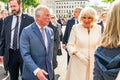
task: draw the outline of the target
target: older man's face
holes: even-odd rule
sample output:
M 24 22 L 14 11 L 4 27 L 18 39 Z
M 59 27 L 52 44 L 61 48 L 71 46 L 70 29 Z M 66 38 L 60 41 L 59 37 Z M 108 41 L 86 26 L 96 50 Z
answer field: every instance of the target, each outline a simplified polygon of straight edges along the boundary
M 43 26 L 47 26 L 49 24 L 50 20 L 50 13 L 48 9 L 44 9 L 43 12 L 38 18 L 39 21 L 38 21 L 41 27 Z

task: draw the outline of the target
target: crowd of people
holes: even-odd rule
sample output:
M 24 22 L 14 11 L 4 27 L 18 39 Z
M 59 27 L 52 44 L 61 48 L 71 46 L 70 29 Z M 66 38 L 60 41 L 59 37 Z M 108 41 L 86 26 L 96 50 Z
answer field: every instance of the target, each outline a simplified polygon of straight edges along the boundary
M 61 48 L 65 49 L 67 57 L 67 66 L 66 71 L 65 80 L 120 80 L 120 9 L 119 4 L 120 6 L 120 2 L 119 0 L 115 0 L 111 5 L 110 9 L 107 11 L 103 11 L 100 16 L 100 19 L 98 19 L 98 15 L 96 10 L 94 8 L 90 7 L 84 7 L 86 8 L 79 7 L 75 7 L 73 11 L 73 17 L 69 19 L 66 21 L 57 18 L 55 14 L 50 14 L 50 10 L 47 6 L 43 5 L 38 5 L 35 10 L 35 17 L 30 16 L 29 14 L 25 14 L 22 10 L 22 0 L 9 0 L 10 10 L 11 8 L 11 12 L 10 16 L 7 10 L 2 10 L 1 12 L 0 25 L 0 62 L 4 61 L 3 62 L 5 71 L 10 74 L 10 80 L 19 80 L 19 74 L 22 80 L 55 80 L 55 73 L 54 69 L 56 69 L 58 65 L 57 56 L 58 55 L 62 55 L 63 53 L 62 54 Z M 67 25 L 66 26 L 64 34 L 62 32 L 62 27 L 63 25 Z M 61 44 L 62 41 L 62 46 Z

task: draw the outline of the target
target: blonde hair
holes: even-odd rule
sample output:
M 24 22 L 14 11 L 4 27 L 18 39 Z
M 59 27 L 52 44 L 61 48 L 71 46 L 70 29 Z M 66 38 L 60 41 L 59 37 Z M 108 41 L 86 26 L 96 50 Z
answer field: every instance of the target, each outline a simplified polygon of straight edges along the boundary
M 93 22 L 96 22 L 97 20 L 97 13 L 95 9 L 90 7 L 85 7 L 87 8 L 82 9 L 80 14 L 79 17 L 80 21 L 82 21 L 82 17 L 88 16 L 89 17 L 93 18 Z
M 103 33 L 102 42 L 102 46 L 104 47 L 111 48 L 115 48 L 120 46 L 120 0 L 117 0 L 113 2 L 109 13 L 108 12 L 108 16 L 106 26 L 105 32 Z

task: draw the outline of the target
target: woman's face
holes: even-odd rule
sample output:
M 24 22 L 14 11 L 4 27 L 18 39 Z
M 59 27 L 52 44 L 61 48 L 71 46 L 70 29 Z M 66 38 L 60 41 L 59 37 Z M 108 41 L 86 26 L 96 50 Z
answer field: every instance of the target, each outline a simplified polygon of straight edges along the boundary
M 82 19 L 83 26 L 86 28 L 89 28 L 93 26 L 93 18 L 89 16 L 83 16 Z

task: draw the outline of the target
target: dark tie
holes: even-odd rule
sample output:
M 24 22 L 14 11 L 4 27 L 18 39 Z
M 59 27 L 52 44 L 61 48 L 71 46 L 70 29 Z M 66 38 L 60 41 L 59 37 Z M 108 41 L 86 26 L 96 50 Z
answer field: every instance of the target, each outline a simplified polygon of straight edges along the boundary
M 78 19 L 77 21 L 77 25 L 79 23 Z
M 17 48 L 17 43 L 18 31 L 18 26 L 19 22 L 18 21 L 19 17 L 17 16 L 16 15 L 17 19 L 14 32 L 13 41 L 13 49 L 16 50 Z

